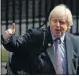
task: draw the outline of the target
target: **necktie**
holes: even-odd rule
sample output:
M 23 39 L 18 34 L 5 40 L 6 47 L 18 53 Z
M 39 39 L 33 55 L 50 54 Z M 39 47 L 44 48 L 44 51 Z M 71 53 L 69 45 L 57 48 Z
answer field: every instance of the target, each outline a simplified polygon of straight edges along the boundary
M 55 42 L 54 46 L 55 44 L 55 50 L 56 62 L 56 74 L 63 74 L 62 64 L 60 51 L 59 44 L 60 39 L 56 39 Z

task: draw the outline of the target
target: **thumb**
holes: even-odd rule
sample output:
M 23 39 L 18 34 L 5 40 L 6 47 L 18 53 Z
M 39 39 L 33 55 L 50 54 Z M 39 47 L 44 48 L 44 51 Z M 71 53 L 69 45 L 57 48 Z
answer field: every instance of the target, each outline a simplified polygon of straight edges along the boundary
M 15 22 L 14 24 L 13 22 L 12 26 L 11 30 L 12 28 L 12 33 L 15 33 Z

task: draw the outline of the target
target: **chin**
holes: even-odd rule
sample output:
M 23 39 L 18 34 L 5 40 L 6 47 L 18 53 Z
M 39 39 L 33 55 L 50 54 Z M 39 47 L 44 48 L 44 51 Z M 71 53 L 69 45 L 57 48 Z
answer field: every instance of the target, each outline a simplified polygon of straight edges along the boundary
M 55 37 L 57 38 L 61 37 L 61 34 L 56 34 Z

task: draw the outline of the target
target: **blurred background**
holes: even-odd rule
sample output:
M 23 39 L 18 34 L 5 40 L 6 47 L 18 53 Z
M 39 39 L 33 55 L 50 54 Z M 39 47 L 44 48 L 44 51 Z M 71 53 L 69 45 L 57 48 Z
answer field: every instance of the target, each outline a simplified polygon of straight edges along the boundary
M 66 4 L 70 9 L 73 15 L 73 25 L 69 31 L 71 33 L 77 35 L 79 35 L 79 0 L 1 0 L 1 35 L 6 29 L 10 28 L 12 23 L 15 23 L 16 25 L 16 31 L 15 35 L 17 36 L 25 34 L 25 31 L 26 33 L 28 29 L 35 28 L 45 28 L 49 25 L 48 21 L 48 17 L 50 12 L 54 7 L 55 6 L 59 4 Z M 1 62 L 2 67 L 1 65 L 2 69 L 1 70 L 2 74 L 5 74 L 6 72 L 5 66 L 7 61 L 9 57 L 9 52 L 5 50 L 3 46 L 0 43 L 1 49 L 0 47 L 1 51 L 1 60 L 2 64 Z

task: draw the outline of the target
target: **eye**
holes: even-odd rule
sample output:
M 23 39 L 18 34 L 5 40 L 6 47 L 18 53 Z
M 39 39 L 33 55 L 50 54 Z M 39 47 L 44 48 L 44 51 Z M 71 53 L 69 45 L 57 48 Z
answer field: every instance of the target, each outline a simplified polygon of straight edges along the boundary
M 60 24 L 65 24 L 65 22 L 63 21 L 59 21 Z
M 51 20 L 55 23 L 58 21 L 56 20 Z

